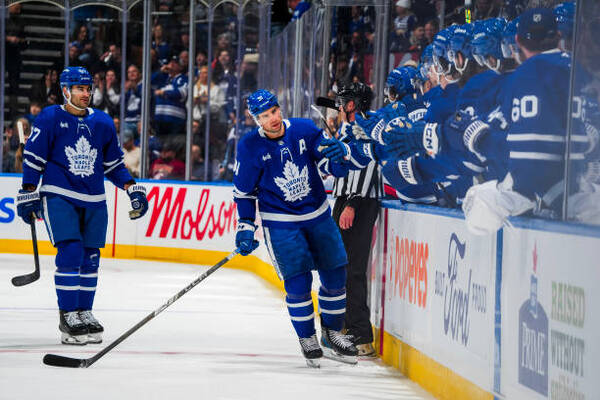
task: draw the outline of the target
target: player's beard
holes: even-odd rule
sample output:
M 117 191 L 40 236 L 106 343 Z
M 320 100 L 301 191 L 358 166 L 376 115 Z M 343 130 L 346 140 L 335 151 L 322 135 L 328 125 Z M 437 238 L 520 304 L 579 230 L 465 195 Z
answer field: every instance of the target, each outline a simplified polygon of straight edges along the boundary
M 282 132 L 282 128 L 283 120 L 280 120 L 276 127 L 272 127 L 273 124 L 269 123 L 267 128 L 267 124 L 264 125 L 266 126 L 263 126 L 264 131 L 269 135 L 267 136 L 277 137 L 281 136 Z

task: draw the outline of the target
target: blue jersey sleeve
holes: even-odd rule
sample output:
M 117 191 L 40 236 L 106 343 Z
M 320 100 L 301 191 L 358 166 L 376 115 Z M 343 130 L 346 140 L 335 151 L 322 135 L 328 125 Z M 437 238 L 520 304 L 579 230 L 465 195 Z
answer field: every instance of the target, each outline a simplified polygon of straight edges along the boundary
M 24 148 L 23 161 L 23 184 L 31 184 L 37 187 L 38 183 L 47 163 L 49 152 L 51 146 L 53 134 L 53 113 L 51 108 L 45 108 L 38 116 L 35 120 L 32 126 L 31 134 Z
M 259 162 L 260 155 L 251 147 L 251 139 L 255 137 L 254 133 L 250 133 L 242 138 L 238 143 L 236 160 L 234 167 L 234 175 L 233 180 L 234 188 L 233 193 L 237 208 L 239 218 L 254 221 L 256 214 L 257 187 L 264 169 Z
M 128 171 L 124 163 L 124 156 L 119 144 L 114 124 L 107 115 L 100 128 L 104 130 L 104 134 L 108 136 L 108 141 L 104 148 L 104 159 L 103 163 L 105 176 L 116 186 L 122 189 L 127 182 L 134 180 Z

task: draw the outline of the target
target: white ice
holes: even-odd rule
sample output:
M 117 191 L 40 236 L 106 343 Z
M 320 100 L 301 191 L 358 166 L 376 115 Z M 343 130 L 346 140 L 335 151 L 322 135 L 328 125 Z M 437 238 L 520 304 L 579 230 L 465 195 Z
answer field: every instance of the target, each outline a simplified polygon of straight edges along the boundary
M 50 367 L 42 364 L 43 355 L 51 353 L 81 358 L 91 357 L 195 279 L 206 267 L 196 265 L 130 260 L 102 259 L 94 311 L 105 327 L 105 343 L 80 347 L 60 345 L 57 308 L 53 282 L 53 257 L 41 256 L 42 276 L 40 280 L 24 287 L 12 287 L 11 277 L 33 271 L 33 256 L 0 254 L 0 399 L 86 399 L 252 399 L 432 399 L 427 392 L 379 360 L 360 360 L 356 367 L 323 359 L 321 369 L 309 369 L 305 364 L 283 302 L 283 296 L 255 275 L 244 271 L 222 268 L 209 277 L 89 368 L 77 369 Z

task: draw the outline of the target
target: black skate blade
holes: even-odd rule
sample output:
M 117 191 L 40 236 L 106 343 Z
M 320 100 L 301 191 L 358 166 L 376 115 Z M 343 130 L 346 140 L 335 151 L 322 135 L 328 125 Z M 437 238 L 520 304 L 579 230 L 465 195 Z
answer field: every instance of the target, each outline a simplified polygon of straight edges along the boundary
M 87 368 L 88 364 L 86 359 L 81 359 L 66 357 L 58 355 L 50 354 L 46 354 L 43 359 L 43 363 L 47 365 L 52 366 L 72 368 Z
M 323 354 L 325 358 L 344 363 L 346 364 L 355 365 L 359 362 L 357 356 L 347 356 L 340 354 L 329 348 L 324 348 L 323 350 Z
M 19 287 L 19 286 L 23 286 L 31 283 L 39 279 L 40 278 L 40 274 L 36 272 L 32 272 L 34 273 L 19 276 L 13 277 L 11 281 L 13 285 Z

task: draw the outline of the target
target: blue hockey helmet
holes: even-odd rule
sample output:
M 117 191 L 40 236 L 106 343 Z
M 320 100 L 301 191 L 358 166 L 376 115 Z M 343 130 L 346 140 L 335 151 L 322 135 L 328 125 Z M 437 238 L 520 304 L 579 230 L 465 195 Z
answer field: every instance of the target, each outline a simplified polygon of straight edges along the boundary
M 554 7 L 553 12 L 556 19 L 558 30 L 561 36 L 561 43 L 560 47 L 564 50 L 567 50 L 567 46 L 566 43 L 570 43 L 572 41 L 573 31 L 575 21 L 575 2 L 568 1 L 559 4 Z
M 471 57 L 471 48 L 470 43 L 474 27 L 474 24 L 463 24 L 455 29 L 452 37 L 450 40 L 448 52 L 448 59 L 453 63 L 455 67 L 460 73 L 464 72 L 468 65 L 468 62 Z
M 67 67 L 61 72 L 59 80 L 61 88 L 66 86 L 69 91 L 72 86 L 78 85 L 93 86 L 93 79 L 90 73 L 83 67 Z
M 433 66 L 433 47 L 430 43 L 422 52 L 419 66 L 420 80 L 424 81 L 428 80 L 431 66 Z
M 501 46 L 503 57 L 507 59 L 513 58 L 516 62 L 520 64 L 521 62 L 518 45 L 516 41 L 516 37 L 519 19 L 519 16 L 508 23 L 505 28 L 502 34 L 502 41 Z
M 433 53 L 432 55 L 435 68 L 438 74 L 449 74 L 452 70 L 452 64 L 447 57 L 449 46 L 453 33 L 457 26 L 454 25 L 441 31 L 435 36 L 432 44 L 433 46 Z
M 275 95 L 268 91 L 264 89 L 258 89 L 250 95 L 247 99 L 247 104 L 249 112 L 252 116 L 256 118 L 260 114 L 265 111 L 275 106 L 279 107 L 278 99 Z
M 502 18 L 492 18 L 487 20 L 473 32 L 473 39 L 471 43 L 472 47 L 473 57 L 481 66 L 485 66 L 497 72 L 499 71 L 503 57 L 501 44 L 502 42 L 502 35 L 505 29 L 506 21 Z
M 415 93 L 417 89 L 416 85 L 416 81 L 418 73 L 417 69 L 411 66 L 400 66 L 391 71 L 387 78 L 384 93 L 392 102 L 407 95 Z

